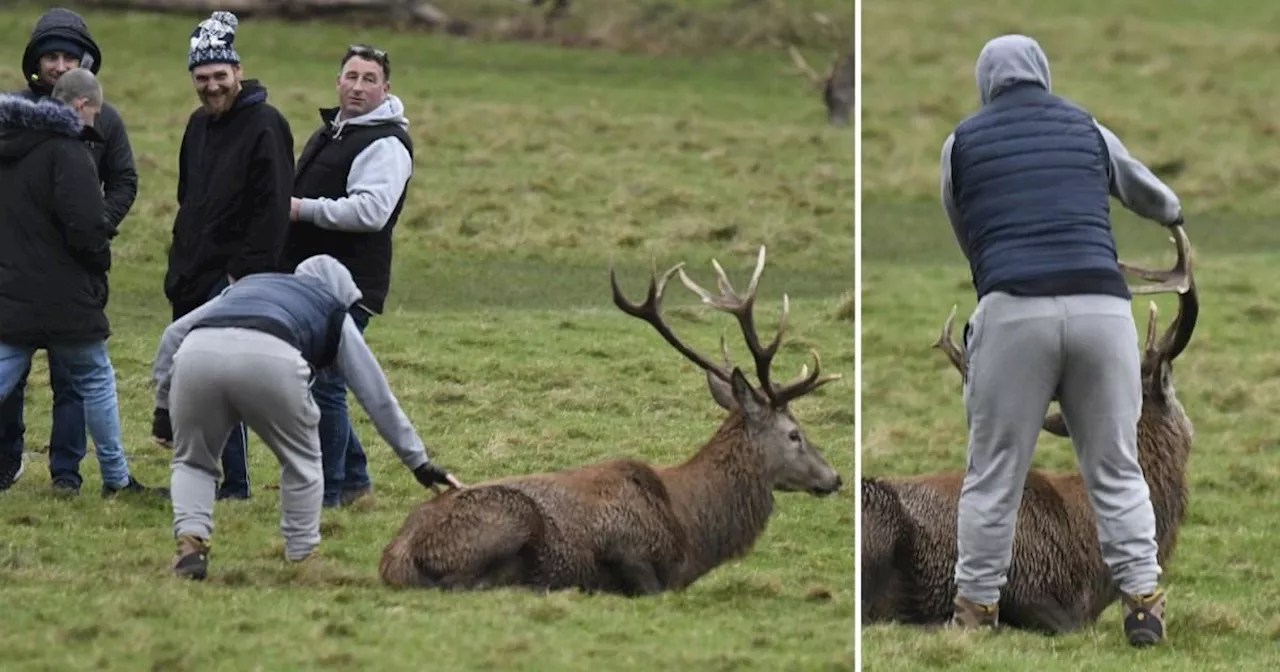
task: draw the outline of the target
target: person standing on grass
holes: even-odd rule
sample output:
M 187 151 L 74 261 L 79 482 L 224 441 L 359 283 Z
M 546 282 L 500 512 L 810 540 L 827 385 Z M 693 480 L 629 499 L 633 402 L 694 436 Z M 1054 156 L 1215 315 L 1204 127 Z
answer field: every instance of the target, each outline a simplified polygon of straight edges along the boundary
M 33 102 L 48 98 L 62 74 L 81 66 L 96 75 L 101 69 L 102 54 L 82 17 L 68 9 L 54 8 L 44 13 L 36 22 L 22 57 L 22 70 L 27 86 L 18 94 Z M 127 130 L 117 110 L 105 100 L 93 125 L 86 128 L 84 140 L 91 153 L 105 197 L 105 218 L 113 238 L 135 200 L 138 187 L 138 176 Z M 87 454 L 84 403 L 71 384 L 69 370 L 53 351 L 46 352 L 53 398 L 51 432 L 48 450 L 51 481 L 54 493 L 75 496 L 83 483 L 78 467 Z M 23 372 L 11 394 L 0 405 L 0 450 L 24 452 L 24 422 L 25 390 L 30 368 Z
M 292 131 L 286 119 L 267 100 L 267 90 L 258 80 L 245 80 L 234 44 L 238 21 L 233 13 L 218 11 L 200 23 L 191 35 L 188 66 L 201 106 L 190 115 L 180 148 L 176 214 L 164 285 L 174 321 L 196 309 L 231 284 L 251 274 L 276 271 L 289 216 L 294 164 Z M 249 499 L 250 493 L 246 429 L 241 425 L 231 434 L 225 451 L 221 451 L 224 480 L 218 494 L 219 498 Z M 157 432 L 167 424 L 162 417 L 153 418 L 153 436 L 165 443 L 172 439 Z
M 0 270 L 0 401 L 10 396 L 29 367 L 35 350 L 44 349 L 65 367 L 69 383 L 84 402 L 85 421 L 94 441 L 106 498 L 123 492 L 168 494 L 164 489 L 147 489 L 132 476 L 122 447 L 115 375 L 106 346 L 110 331 L 106 312 L 111 230 L 93 157 L 84 144 L 85 130 L 99 118 L 103 103 L 102 87 L 89 69 L 77 68 L 62 75 L 48 98 L 33 101 L 20 95 L 0 95 Z M 24 471 L 21 446 L 10 443 L 0 447 L 0 491 L 10 489 Z
M 173 570 L 179 578 L 206 579 L 219 455 L 234 424 L 244 421 L 264 440 L 281 464 L 281 529 L 288 561 L 304 561 L 319 544 L 323 489 L 322 461 L 319 432 L 320 414 L 310 388 L 315 371 L 331 366 L 340 371 L 386 441 L 423 486 L 433 488 L 439 484 L 462 487 L 454 477 L 431 462 L 417 432 L 402 409 L 349 311 L 362 298 L 349 270 L 331 256 L 321 255 L 303 260 L 293 273 L 261 273 L 242 279 L 164 330 L 153 366 L 157 407 L 170 422 L 175 445 L 171 481 L 177 549 Z
M 1110 195 L 1138 215 L 1171 227 L 1183 223 L 1178 197 L 1086 111 L 1052 93 L 1048 59 L 1035 39 L 1007 34 L 987 42 L 974 68 L 982 109 L 959 124 L 943 145 L 941 160 L 941 198 L 960 247 L 969 262 L 979 301 L 965 331 L 968 363 L 965 397 L 969 428 L 968 467 L 959 503 L 954 626 L 997 626 L 999 593 L 1006 582 L 1022 491 L 1048 405 L 1056 396 L 1068 426 L 1096 515 L 1102 555 L 1122 593 L 1125 635 L 1133 646 L 1159 643 L 1164 637 L 1165 596 L 1159 585 L 1155 520 L 1147 484 L 1137 458 L 1137 425 L 1142 403 L 1138 335 L 1110 224 Z
M 292 270 L 303 258 L 326 253 L 346 265 L 364 297 L 350 312 L 355 324 L 363 333 L 373 315 L 382 313 L 390 282 L 393 232 L 402 209 L 413 170 L 413 147 L 401 100 L 390 92 L 391 67 L 386 52 L 366 45 L 351 45 L 343 56 L 337 81 L 338 107 L 320 110 L 321 123 L 299 156 L 290 214 L 291 222 L 283 253 L 283 269 Z M 366 454 L 348 416 L 345 379 L 333 368 L 318 371 L 313 391 L 321 412 L 320 432 L 325 478 L 324 506 L 348 505 L 371 490 Z

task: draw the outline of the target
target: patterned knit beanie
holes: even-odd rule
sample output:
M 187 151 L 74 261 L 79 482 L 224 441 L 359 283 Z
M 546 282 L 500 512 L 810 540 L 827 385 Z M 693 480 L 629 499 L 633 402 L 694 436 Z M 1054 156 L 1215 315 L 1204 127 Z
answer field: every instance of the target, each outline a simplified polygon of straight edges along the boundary
M 200 65 L 219 63 L 240 64 L 240 58 L 234 48 L 235 30 L 238 24 L 238 19 L 233 13 L 225 11 L 216 11 L 207 19 L 199 23 L 191 35 L 188 61 L 189 71 Z

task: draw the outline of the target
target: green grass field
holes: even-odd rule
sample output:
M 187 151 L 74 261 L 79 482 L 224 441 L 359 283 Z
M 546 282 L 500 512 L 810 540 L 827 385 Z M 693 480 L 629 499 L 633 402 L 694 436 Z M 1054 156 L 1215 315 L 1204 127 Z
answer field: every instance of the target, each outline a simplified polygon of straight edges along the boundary
M 1275 580 L 1280 541 L 1266 529 L 1280 514 L 1275 484 L 1280 473 L 1280 421 L 1272 411 L 1280 397 L 1273 335 L 1280 310 L 1270 277 L 1280 263 L 1280 233 L 1270 216 L 1280 204 L 1275 176 L 1280 160 L 1273 109 L 1280 96 L 1280 83 L 1266 77 L 1280 48 L 1274 29 L 1277 7 L 1244 1 L 1162 3 L 1146 0 L 1059 2 L 997 1 L 963 9 L 937 0 L 914 3 L 864 2 L 863 219 L 863 474 L 902 474 L 963 469 L 966 431 L 959 376 L 940 352 L 929 349 L 952 305 L 959 304 L 958 321 L 966 320 L 975 303 L 968 272 L 938 201 L 938 157 L 945 135 L 978 104 L 972 66 L 985 41 L 1004 32 L 1025 32 L 1039 39 L 1048 54 L 1055 90 L 1085 105 L 1182 196 L 1190 239 L 1195 247 L 1202 311 L 1192 343 L 1175 365 L 1179 395 L 1198 431 L 1189 469 L 1190 509 L 1164 580 L 1170 596 L 1167 647 L 1135 653 L 1122 640 L 1119 607 L 1111 607 L 1094 630 L 1055 639 L 1021 634 L 986 637 L 879 626 L 863 629 L 862 658 L 866 671 L 956 668 L 970 670 L 1266 670 L 1280 664 L 1280 584 Z M 1172 248 L 1159 226 L 1130 216 L 1113 200 L 1120 255 L 1132 262 L 1164 268 L 1172 264 Z M 1069 442 L 1043 435 L 1035 466 L 1073 471 L 1077 466 Z M 1163 327 L 1174 313 L 1175 299 L 1158 296 Z M 1146 300 L 1137 300 L 1133 310 L 1145 329 Z
M 405 100 L 417 147 L 416 174 L 396 238 L 395 274 L 387 313 L 373 321 L 367 336 L 434 457 L 465 481 L 578 465 L 625 454 L 668 464 L 688 458 L 723 417 L 706 392 L 703 376 L 646 325 L 619 312 L 609 300 L 607 264 L 616 256 L 623 290 L 639 298 L 651 263 L 662 269 L 679 261 L 705 285 L 716 257 L 737 282 L 744 282 L 761 243 L 770 251 L 759 300 L 761 330 L 774 328 L 783 291 L 791 295 L 790 339 L 775 368 L 794 376 L 813 346 L 843 379 L 796 405 L 796 414 L 849 484 L 854 468 L 853 209 L 853 130 L 827 128 L 821 102 L 778 48 L 668 50 L 661 58 L 506 41 L 474 42 L 391 31 L 244 20 L 236 41 L 249 77 L 260 77 L 292 124 L 298 149 L 318 124 L 317 107 L 333 105 L 337 61 L 348 42 L 373 41 L 393 53 L 393 90 Z M 569 594 L 392 592 L 376 581 L 377 557 L 412 505 L 429 496 L 398 463 L 357 406 L 352 414 L 370 455 L 377 496 L 352 509 L 324 512 L 322 557 L 304 568 L 285 565 L 278 533 L 277 465 L 256 436 L 250 442 L 254 500 L 218 504 L 210 580 L 197 586 L 170 579 L 171 512 L 166 504 L 100 500 L 96 460 L 84 461 L 85 493 L 71 503 L 52 498 L 42 449 L 50 427 L 47 373 L 40 354 L 28 394 L 28 473 L 0 499 L 0 644 L 6 669 L 539 669 L 853 669 L 853 487 L 825 501 L 802 495 L 780 495 L 775 518 L 750 557 L 721 567 L 684 593 L 634 600 Z M 185 119 L 197 103 L 184 67 L 188 37 L 198 17 L 87 13 L 86 17 L 105 54 L 101 81 L 128 124 L 141 174 L 140 195 L 114 246 L 110 315 L 127 450 L 136 474 L 147 484 L 167 483 L 169 453 L 149 443 L 151 359 L 170 310 L 160 290 L 174 204 L 177 150 Z M 746 354 L 732 318 L 707 311 L 677 282 L 668 301 L 673 326 L 712 355 L 722 331 L 738 359 Z M 0 81 L 18 88 L 21 50 L 41 7 L 0 11 Z M 731 3 L 706 1 L 706 15 Z

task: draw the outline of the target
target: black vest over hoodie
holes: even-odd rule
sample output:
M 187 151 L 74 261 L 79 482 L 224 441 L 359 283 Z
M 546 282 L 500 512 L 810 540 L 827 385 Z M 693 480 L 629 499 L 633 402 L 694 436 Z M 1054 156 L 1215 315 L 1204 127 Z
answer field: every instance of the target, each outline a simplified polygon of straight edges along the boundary
M 204 316 L 192 326 L 192 330 L 201 328 L 232 327 L 251 329 L 271 334 L 297 348 L 308 363 L 315 369 L 325 368 L 334 361 L 340 341 L 343 324 L 349 309 L 318 280 L 308 276 L 274 273 L 261 273 L 248 276 L 230 286 Z
M 326 254 L 335 258 L 348 268 L 363 295 L 362 304 L 377 313 L 382 312 L 389 287 L 392 253 L 392 234 L 405 201 L 407 188 L 397 203 L 384 227 L 377 232 L 344 232 L 322 229 L 309 222 L 295 222 L 291 227 L 283 256 L 283 271 L 290 272 L 302 261 L 317 254 Z M 409 135 L 400 125 L 392 123 L 373 125 L 345 125 L 336 140 L 332 123 L 337 113 L 337 107 L 320 111 L 324 124 L 309 139 L 298 160 L 294 191 L 294 197 L 339 199 L 348 196 L 346 186 L 349 172 L 356 157 L 372 143 L 386 137 L 397 137 L 413 158 L 413 144 Z

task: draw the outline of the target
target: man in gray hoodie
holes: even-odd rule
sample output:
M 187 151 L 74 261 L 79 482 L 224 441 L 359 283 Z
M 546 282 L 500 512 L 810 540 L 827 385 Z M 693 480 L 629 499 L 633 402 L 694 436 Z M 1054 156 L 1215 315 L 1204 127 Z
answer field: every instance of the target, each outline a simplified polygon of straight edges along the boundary
M 351 314 L 362 334 L 372 316 L 382 312 L 390 283 L 393 232 L 402 209 L 413 172 L 413 147 L 401 100 L 391 93 L 391 59 L 385 51 L 365 45 L 353 45 L 343 54 L 337 79 L 338 106 L 320 111 L 321 122 L 298 158 L 290 225 L 282 255 L 283 270 L 290 270 L 309 255 L 328 254 L 347 266 L 364 298 Z M 325 506 L 347 505 L 372 489 L 365 452 L 349 421 L 346 386 L 339 371 L 325 371 L 318 374 L 313 390 L 321 412 L 320 431 L 325 470 Z
M 281 464 L 281 528 L 288 560 L 303 561 L 318 545 L 323 482 L 318 427 L 320 413 L 309 389 L 315 372 L 332 366 L 341 372 L 382 436 L 423 486 L 433 488 L 438 484 L 461 487 L 455 478 L 431 462 L 421 440 L 388 385 L 382 370 L 347 311 L 362 297 L 349 271 L 332 257 L 321 255 L 305 259 L 293 273 L 259 273 L 240 279 L 210 301 L 170 325 L 163 334 L 154 365 L 157 409 L 166 409 L 174 439 L 171 485 L 178 550 L 173 569 L 179 577 L 205 579 L 221 453 L 233 426 L 243 421 L 269 446 Z
M 969 428 L 969 460 L 959 504 L 956 625 L 995 626 L 1001 589 L 1005 586 L 1023 488 L 1047 407 L 1056 394 L 1080 460 L 1080 468 L 1096 514 L 1102 554 L 1122 592 L 1126 635 L 1133 645 L 1157 644 L 1164 635 L 1164 593 L 1159 588 L 1155 519 L 1147 485 L 1137 459 L 1137 424 L 1142 404 L 1138 335 L 1130 304 L 1131 294 L 1119 266 L 1110 221 L 1110 196 L 1140 216 L 1169 227 L 1182 225 L 1181 205 L 1175 194 L 1128 151 L 1115 135 L 1078 106 L 1052 93 L 1047 57 L 1033 38 L 1010 34 L 989 41 L 978 58 L 975 73 L 982 109 L 959 124 L 942 146 L 941 197 L 956 238 L 971 267 L 978 302 L 966 328 L 967 374 L 965 397 Z

